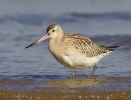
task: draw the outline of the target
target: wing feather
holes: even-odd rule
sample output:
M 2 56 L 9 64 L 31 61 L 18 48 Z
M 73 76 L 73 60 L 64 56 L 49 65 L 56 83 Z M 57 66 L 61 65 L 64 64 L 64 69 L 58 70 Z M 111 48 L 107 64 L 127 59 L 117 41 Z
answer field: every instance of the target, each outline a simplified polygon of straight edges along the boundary
M 80 53 L 86 54 L 87 57 L 92 57 L 102 54 L 106 53 L 110 51 L 114 51 L 112 49 L 108 48 L 108 46 L 99 45 L 95 44 L 92 40 L 87 37 L 77 34 L 70 34 L 66 33 L 63 39 L 69 41 L 70 41 L 70 43 L 74 45 L 74 47 L 80 51 Z M 67 38 L 68 36 L 68 40 Z

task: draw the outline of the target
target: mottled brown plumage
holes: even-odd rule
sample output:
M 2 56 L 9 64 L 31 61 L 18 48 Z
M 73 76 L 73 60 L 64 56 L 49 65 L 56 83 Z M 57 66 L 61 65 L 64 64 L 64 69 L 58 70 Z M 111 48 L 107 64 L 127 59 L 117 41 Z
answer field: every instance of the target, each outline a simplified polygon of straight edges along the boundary
M 84 69 L 89 68 L 93 66 L 94 66 L 93 70 L 92 71 L 89 75 L 88 77 L 90 77 L 96 69 L 97 68 L 96 64 L 104 57 L 106 56 L 113 51 L 115 50 L 111 49 L 119 46 L 107 46 L 95 44 L 92 40 L 87 37 L 78 34 L 70 33 L 64 33 L 62 29 L 59 25 L 55 24 L 53 24 L 47 27 L 46 35 L 41 38 L 33 43 L 26 47 L 27 48 L 44 40 L 48 38 L 50 38 L 49 46 L 49 50 L 56 60 L 63 65 L 70 68 L 72 72 L 72 77 L 74 77 L 74 69 Z
M 73 46 L 77 49 L 82 53 L 83 53 L 88 57 L 92 57 L 97 56 L 101 54 L 106 53 L 110 51 L 114 51 L 113 50 L 112 48 L 111 50 L 109 46 L 99 45 L 95 44 L 92 40 L 87 37 L 77 34 L 69 33 L 65 33 L 63 39 L 62 38 L 63 43 L 61 44 L 66 43 L 64 44 L 68 43 L 68 45 L 72 44 L 72 46 Z

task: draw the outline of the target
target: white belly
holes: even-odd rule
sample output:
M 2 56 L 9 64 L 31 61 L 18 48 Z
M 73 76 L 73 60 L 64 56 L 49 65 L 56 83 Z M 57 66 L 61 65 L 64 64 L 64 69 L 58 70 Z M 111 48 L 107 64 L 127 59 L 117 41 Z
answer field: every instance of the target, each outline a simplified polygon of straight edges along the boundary
M 103 57 L 107 56 L 110 52 L 107 52 L 109 53 L 105 53 L 94 57 L 87 57 L 83 55 L 78 55 L 72 56 L 68 54 L 65 54 L 64 57 L 64 62 L 66 62 L 62 64 L 70 68 L 75 69 L 85 69 L 95 66 Z

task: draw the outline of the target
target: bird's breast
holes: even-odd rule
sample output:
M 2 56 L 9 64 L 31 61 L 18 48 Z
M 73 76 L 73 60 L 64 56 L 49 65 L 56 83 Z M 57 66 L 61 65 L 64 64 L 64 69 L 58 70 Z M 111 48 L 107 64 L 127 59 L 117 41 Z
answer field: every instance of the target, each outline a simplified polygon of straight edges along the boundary
M 94 65 L 95 65 L 96 61 L 95 62 L 94 58 L 87 58 L 86 55 L 81 54 L 78 52 L 74 50 L 71 50 L 71 48 L 66 49 L 68 50 L 62 49 L 59 47 L 51 47 L 53 46 L 49 47 L 49 49 L 51 53 L 57 61 L 63 65 L 73 69 L 85 69 L 90 67 Z
M 66 65 L 67 61 L 66 57 L 67 59 L 67 57 L 64 56 L 65 52 L 65 50 L 56 44 L 54 45 L 49 45 L 49 50 L 50 52 L 58 62 L 64 65 Z

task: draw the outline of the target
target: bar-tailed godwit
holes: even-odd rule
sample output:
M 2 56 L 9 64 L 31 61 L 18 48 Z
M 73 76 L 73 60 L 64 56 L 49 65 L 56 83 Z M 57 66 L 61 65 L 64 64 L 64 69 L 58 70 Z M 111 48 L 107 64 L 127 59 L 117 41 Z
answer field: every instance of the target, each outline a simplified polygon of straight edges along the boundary
M 74 77 L 74 69 L 86 69 L 92 67 L 94 67 L 90 74 L 87 76 L 90 77 L 92 75 L 97 68 L 97 65 L 96 65 L 102 58 L 106 56 L 110 53 L 114 51 L 112 48 L 115 48 L 119 46 L 107 46 L 95 44 L 92 40 L 87 37 L 78 34 L 70 33 L 64 33 L 62 29 L 59 25 L 55 24 L 51 24 L 51 25 L 47 27 L 46 34 L 44 36 L 33 43 L 26 47 L 24 48 L 28 48 L 48 38 L 50 39 L 49 46 L 49 50 L 56 60 L 63 65 L 70 68 L 72 72 L 72 77 Z

